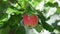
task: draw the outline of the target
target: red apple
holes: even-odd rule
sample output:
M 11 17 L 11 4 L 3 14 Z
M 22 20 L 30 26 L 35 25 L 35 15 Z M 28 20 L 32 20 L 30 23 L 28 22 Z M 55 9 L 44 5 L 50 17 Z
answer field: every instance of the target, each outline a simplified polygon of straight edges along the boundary
M 38 23 L 38 16 L 37 15 L 33 15 L 29 16 L 30 15 L 26 14 L 23 16 L 23 22 L 25 26 L 30 27 L 28 26 L 33 27 L 35 27 Z

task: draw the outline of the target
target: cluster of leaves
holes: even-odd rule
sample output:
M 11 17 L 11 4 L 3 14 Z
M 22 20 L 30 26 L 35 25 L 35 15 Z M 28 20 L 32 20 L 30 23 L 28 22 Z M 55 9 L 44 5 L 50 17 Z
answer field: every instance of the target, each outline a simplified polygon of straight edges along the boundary
M 58 29 L 60 31 L 59 26 L 58 27 L 53 25 L 54 27 L 52 27 L 53 26 L 46 23 L 46 21 L 49 20 L 45 18 L 45 16 L 43 15 L 43 13 L 38 10 L 35 9 L 36 5 L 38 5 L 42 0 L 0 0 L 0 34 L 21 34 L 22 33 L 23 34 L 27 33 L 25 32 L 25 29 L 23 25 L 21 25 L 21 22 L 23 18 L 23 16 L 27 12 L 31 14 L 37 13 L 37 15 L 40 21 L 39 21 L 38 25 L 35 28 L 38 32 L 41 32 L 42 29 L 45 29 L 51 32 L 53 32 L 54 29 Z M 45 7 L 48 7 L 49 6 L 49 7 L 56 7 L 57 9 L 56 13 L 55 14 L 60 14 L 60 7 L 58 7 L 58 3 L 56 2 L 55 3 L 52 3 L 52 2 L 48 2 L 44 4 Z M 55 28 L 55 27 L 57 27 Z M 57 22 L 57 21 L 56 21 Z M 2 33 L 3 32 L 3 33 Z

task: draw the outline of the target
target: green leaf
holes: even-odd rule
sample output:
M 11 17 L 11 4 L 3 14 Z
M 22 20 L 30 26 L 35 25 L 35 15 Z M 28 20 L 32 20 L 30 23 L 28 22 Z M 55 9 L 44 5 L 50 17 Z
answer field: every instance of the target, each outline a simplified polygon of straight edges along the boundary
M 27 0 L 17 0 L 21 7 L 25 9 L 27 2 Z
M 16 0 L 7 0 L 10 1 L 12 3 L 16 3 Z
M 22 21 L 22 17 L 19 13 L 19 15 L 11 15 L 10 19 L 8 21 L 9 26 L 12 28 L 17 24 L 20 23 L 21 19 Z
M 59 32 L 60 30 L 60 26 L 56 24 L 58 24 L 59 21 L 60 23 L 60 20 L 56 20 L 53 24 L 52 22 L 52 26 L 54 26 L 54 28 L 58 30 Z
M 53 3 L 54 0 L 49 0 L 49 2 Z
M 36 31 L 40 33 L 43 28 L 41 25 L 38 25 L 35 27 Z
M 0 26 L 1 28 L 8 19 L 8 14 L 4 13 L 0 13 Z
M 53 3 L 49 2 L 45 4 L 46 8 L 47 6 L 52 7 L 58 7 L 58 3 L 57 2 Z
M 50 25 L 47 23 L 46 24 L 46 19 L 43 14 L 39 11 L 36 11 L 40 14 L 38 16 L 41 21 L 43 28 L 51 32 L 53 32 L 54 28 Z
M 26 34 L 25 28 L 22 26 L 18 26 L 15 32 L 15 34 Z
M 38 10 L 36 10 L 38 14 L 38 17 L 42 19 L 43 21 L 47 21 L 46 20 L 45 16 L 43 16 L 43 13 Z
M 9 3 L 5 2 L 4 2 L 1 0 L 0 3 L 0 13 L 5 13 L 8 6 L 6 5 Z
M 10 25 L 10 29 L 9 34 L 14 34 L 18 27 L 18 24 L 15 24 L 15 25 L 11 27 Z
M 0 13 L 0 20 L 7 18 L 8 18 L 8 14 L 4 13 Z M 3 21 L 5 21 L 4 19 Z
M 33 1 L 31 0 L 27 0 L 31 2 Z
M 60 7 L 58 7 L 56 13 L 56 14 L 60 14 Z
M 54 29 L 55 28 L 45 22 L 43 23 L 42 21 L 43 28 L 51 32 L 53 32 Z
M 12 13 L 16 14 L 19 14 L 23 12 L 21 11 L 20 11 L 17 9 L 13 7 L 11 8 L 7 8 L 7 9 L 6 13 L 9 14 L 14 14 Z
M 58 2 L 55 2 L 54 5 L 56 7 L 58 7 Z
M 11 29 L 7 26 L 6 28 L 0 29 L 0 34 L 8 34 L 10 30 Z
M 21 7 L 25 9 L 27 6 L 27 5 L 31 4 L 31 5 L 35 7 L 43 0 L 18 0 L 18 2 L 21 6 Z M 28 3 L 29 3 L 30 4 L 28 4 Z
M 22 16 L 20 14 L 18 15 L 11 15 L 11 16 L 8 22 L 10 27 L 12 30 L 9 32 L 12 34 L 13 33 L 14 34 L 22 34 L 20 33 L 25 34 L 25 30 L 23 26 L 21 26 L 20 21 L 22 20 Z M 14 32 L 12 32 L 12 31 L 13 31 Z
M 5 2 L 7 2 L 7 0 L 2 0 Z
M 43 0 L 33 0 L 32 3 L 34 7 L 35 7 Z
M 49 2 L 45 4 L 46 8 L 48 5 L 50 7 L 54 7 L 53 3 Z

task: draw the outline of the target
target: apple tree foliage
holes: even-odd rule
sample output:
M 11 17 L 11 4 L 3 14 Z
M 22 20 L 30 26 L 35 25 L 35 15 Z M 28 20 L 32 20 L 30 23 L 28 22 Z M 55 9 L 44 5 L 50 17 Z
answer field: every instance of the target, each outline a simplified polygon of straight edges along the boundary
M 38 24 L 36 27 L 33 28 L 36 29 L 37 32 L 41 32 L 42 29 L 45 29 L 50 32 L 53 32 L 54 30 L 55 29 L 59 31 L 60 31 L 60 26 L 57 25 L 58 22 L 60 22 L 60 20 L 56 20 L 55 23 L 54 23 L 51 25 L 50 26 L 47 22 L 46 24 L 47 19 L 48 21 L 52 15 L 48 17 L 46 19 L 46 16 L 45 16 L 48 11 L 45 10 L 48 10 L 46 8 L 48 7 L 56 7 L 57 9 L 55 13 L 53 15 L 55 14 L 59 15 L 60 13 L 60 7 L 59 7 L 57 2 L 55 2 L 53 3 L 54 0 L 49 0 L 47 3 L 46 0 L 0 0 L 0 34 L 26 34 L 25 25 L 24 27 L 23 20 L 23 16 L 26 12 L 30 15 L 35 14 L 38 16 L 38 21 L 39 19 Z M 36 9 L 35 7 L 41 2 L 44 1 L 45 3 L 44 2 L 44 7 L 47 7 L 43 9 L 42 11 Z M 21 24 L 21 22 L 22 22 L 22 23 Z

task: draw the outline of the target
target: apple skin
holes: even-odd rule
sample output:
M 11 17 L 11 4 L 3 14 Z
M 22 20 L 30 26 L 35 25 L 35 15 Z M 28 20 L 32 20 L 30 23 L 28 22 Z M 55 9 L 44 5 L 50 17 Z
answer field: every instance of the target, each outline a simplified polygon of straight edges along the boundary
M 31 27 L 35 27 L 38 23 L 38 16 L 36 15 L 30 15 L 30 16 L 27 14 L 26 13 L 23 17 L 23 22 L 25 26 L 29 27 L 29 26 Z

